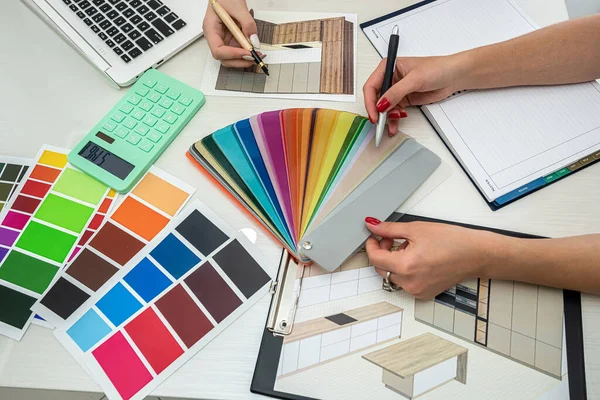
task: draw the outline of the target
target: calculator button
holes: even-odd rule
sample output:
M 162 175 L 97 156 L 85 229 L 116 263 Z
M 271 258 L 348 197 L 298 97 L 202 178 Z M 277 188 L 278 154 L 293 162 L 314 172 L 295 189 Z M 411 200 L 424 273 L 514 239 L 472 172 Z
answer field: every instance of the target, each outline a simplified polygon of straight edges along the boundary
M 128 128 L 128 129 L 132 129 L 137 125 L 137 121 L 134 120 L 130 118 L 126 118 L 122 124 L 124 126 Z
M 165 109 L 159 106 L 155 106 L 150 113 L 159 118 L 161 118 L 165 113 Z
M 131 133 L 131 134 L 127 136 L 126 141 L 134 145 L 136 145 L 140 142 L 141 138 L 140 136 L 134 133 Z
M 143 99 L 139 96 L 134 94 L 134 95 L 131 96 L 127 101 L 132 104 L 135 105 L 139 104 L 139 102 Z
M 150 142 L 146 140 L 145 140 L 140 144 L 137 146 L 142 150 L 146 152 L 149 152 L 153 149 L 154 145 Z
M 148 115 L 144 118 L 143 122 L 147 125 L 151 127 L 152 127 L 158 122 L 157 118 L 154 117 L 150 115 Z
M 134 118 L 139 121 L 143 119 L 145 115 L 146 114 L 142 111 L 140 110 L 136 110 L 130 115 Z
M 143 100 L 139 105 L 139 107 L 145 111 L 150 111 L 150 110 L 153 106 L 153 104 L 147 100 Z
M 165 94 L 168 90 L 169 88 L 162 84 L 159 84 L 153 89 L 162 94 Z
M 192 99 L 191 98 L 187 96 L 184 96 L 179 99 L 179 102 L 187 107 L 188 106 L 192 103 Z
M 169 123 L 169 124 L 173 124 L 177 121 L 178 117 L 174 114 L 170 112 L 163 117 L 163 120 Z
M 171 89 L 171 90 L 168 91 L 166 95 L 170 98 L 174 100 L 177 100 L 180 96 L 181 95 L 180 92 L 176 91 Z
M 170 108 L 173 103 L 174 102 L 166 98 L 163 98 L 161 102 L 159 104 L 163 107 L 167 109 Z
M 152 88 L 156 85 L 157 81 L 153 79 L 147 79 L 142 83 L 146 86 L 150 88 Z
M 145 96 L 147 95 L 149 91 L 150 90 L 143 86 L 140 86 L 135 89 L 135 93 L 139 94 L 141 96 Z
M 154 130 L 152 130 L 147 134 L 146 139 L 150 140 L 155 143 L 156 143 L 161 140 L 162 136 L 162 135 Z
M 111 117 L 111 119 L 115 121 L 120 123 L 121 122 L 125 119 L 125 116 L 120 112 L 115 112 Z
M 162 96 L 159 94 L 155 92 L 154 92 L 147 96 L 147 99 L 155 103 L 159 101 L 160 100 Z
M 161 121 L 156 124 L 155 129 L 164 134 L 165 133 L 169 130 L 169 125 L 162 121 Z
M 145 136 L 149 131 L 149 130 L 146 126 L 142 125 L 138 125 L 136 129 L 135 128 L 136 133 L 140 134 L 141 136 Z
M 114 122 L 110 121 L 105 121 L 103 125 L 103 129 L 109 132 L 112 132 L 116 127 L 117 126 Z
M 114 134 L 120 138 L 124 138 L 128 135 L 129 131 L 126 129 L 122 127 L 118 127 L 115 131 Z
M 126 114 L 128 114 L 132 111 L 134 107 L 130 104 L 128 103 L 124 103 L 124 104 L 120 106 L 119 110 Z
M 185 111 L 186 109 L 187 108 L 180 104 L 175 104 L 171 109 L 171 111 L 178 115 L 182 115 Z

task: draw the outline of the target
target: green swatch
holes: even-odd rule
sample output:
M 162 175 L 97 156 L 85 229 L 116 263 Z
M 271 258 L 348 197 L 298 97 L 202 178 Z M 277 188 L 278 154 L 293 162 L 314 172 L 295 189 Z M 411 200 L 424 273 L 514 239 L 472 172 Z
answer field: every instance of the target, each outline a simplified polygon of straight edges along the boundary
M 31 315 L 30 307 L 36 302 L 36 299 L 14 290 L 0 285 L 0 302 L 3 306 L 0 309 L 0 321 L 19 329 L 23 328 Z
M 12 250 L 0 269 L 0 279 L 10 282 L 20 287 L 28 289 L 37 293 L 42 294 L 51 282 L 58 270 L 58 267 L 14 250 Z M 10 307 L 0 307 L 1 308 L 8 308 L 13 307 L 13 303 L 6 303 L 0 300 L 1 304 L 10 304 Z
M 74 244 L 78 237 L 41 224 L 37 222 L 32 221 L 22 233 L 16 245 L 16 247 L 55 261 L 60 263 L 64 262 Z
M 75 232 L 79 233 L 83 230 L 94 210 L 93 208 L 75 202 L 53 194 L 49 194 L 36 213 L 35 218 L 42 220 Z
M 92 204 L 98 204 L 107 190 L 106 186 L 80 171 L 70 168 L 66 168 L 54 186 L 52 190 L 72 197 Z

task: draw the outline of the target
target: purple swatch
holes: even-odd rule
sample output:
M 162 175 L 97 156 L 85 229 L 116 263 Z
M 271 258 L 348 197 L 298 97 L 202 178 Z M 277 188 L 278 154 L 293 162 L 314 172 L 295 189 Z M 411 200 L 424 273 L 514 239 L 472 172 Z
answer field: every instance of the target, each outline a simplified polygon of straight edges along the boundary
M 19 232 L 0 227 L 0 245 L 3 245 L 8 247 L 12 247 L 12 246 L 16 240 L 19 234 Z
M 291 232 L 295 232 L 295 226 L 292 215 L 291 204 L 287 168 L 284 145 L 282 137 L 280 115 L 281 111 L 272 111 L 263 113 L 259 117 L 259 122 L 261 134 L 263 137 L 266 148 L 271 164 L 271 168 L 267 167 L 270 172 L 274 172 L 276 181 L 275 190 L 279 192 L 278 196 L 286 217 L 287 222 Z
M 27 223 L 31 216 L 11 211 L 9 211 L 3 220 L 2 225 L 16 229 L 22 230 Z
M 7 253 L 8 253 L 9 249 L 2 247 L 0 247 L 0 263 L 3 260 Z

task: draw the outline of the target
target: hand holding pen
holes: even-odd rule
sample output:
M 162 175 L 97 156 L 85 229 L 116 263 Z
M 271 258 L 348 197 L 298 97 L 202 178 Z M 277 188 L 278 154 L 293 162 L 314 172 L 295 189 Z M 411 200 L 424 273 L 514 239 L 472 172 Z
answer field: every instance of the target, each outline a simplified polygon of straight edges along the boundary
M 218 0 L 218 2 L 209 1 L 203 24 L 203 30 L 213 57 L 221 62 L 225 67 L 246 68 L 255 64 L 255 57 L 251 54 L 253 50 L 261 61 L 266 56 L 258 51 L 261 46 L 257 33 L 257 29 L 252 10 L 249 11 L 245 0 Z

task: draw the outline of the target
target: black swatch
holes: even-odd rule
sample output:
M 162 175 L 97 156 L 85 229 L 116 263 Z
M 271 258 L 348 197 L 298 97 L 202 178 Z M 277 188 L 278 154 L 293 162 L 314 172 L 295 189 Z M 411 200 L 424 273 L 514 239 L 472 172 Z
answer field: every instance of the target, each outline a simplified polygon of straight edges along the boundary
M 63 278 L 59 278 L 55 285 L 50 289 L 46 295 L 42 298 L 41 303 L 56 314 L 65 320 L 77 310 L 90 296 L 86 293 L 74 285 Z
M 203 215 L 195 209 L 182 223 L 177 226 L 176 231 L 180 234 L 191 244 L 204 255 L 207 256 L 229 239 L 229 237 L 225 234 Z
M 15 290 L 0 285 L 0 304 L 3 304 L 0 308 L 0 321 L 19 329 L 23 328 L 33 312 L 30 311 L 31 306 L 36 302 L 36 299 Z

